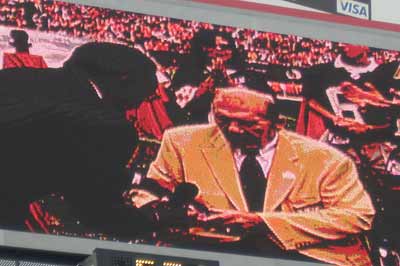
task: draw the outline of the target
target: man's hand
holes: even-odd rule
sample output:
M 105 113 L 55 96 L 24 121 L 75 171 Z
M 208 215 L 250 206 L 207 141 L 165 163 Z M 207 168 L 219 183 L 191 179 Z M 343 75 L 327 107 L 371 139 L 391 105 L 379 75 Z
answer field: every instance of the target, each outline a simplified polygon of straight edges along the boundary
M 225 228 L 226 233 L 235 233 L 230 230 L 236 231 L 235 228 L 236 228 L 245 233 L 255 232 L 259 232 L 260 228 L 266 230 L 267 228 L 263 220 L 260 216 L 255 213 L 244 212 L 240 211 L 233 210 L 229 210 L 211 209 L 211 215 L 202 218 L 202 221 L 212 224 L 216 224 L 221 223 Z
M 334 125 L 345 129 L 349 131 L 350 132 L 357 134 L 361 134 L 365 133 L 372 128 L 370 127 L 372 126 L 365 124 L 359 123 L 359 122 L 353 119 L 336 116 L 333 120 Z
M 141 189 L 134 188 L 129 191 L 124 193 L 123 197 L 125 198 L 127 204 L 131 205 L 136 208 L 141 208 L 146 205 L 152 202 L 154 202 L 161 199 L 159 197 L 148 191 Z
M 364 85 L 367 90 L 366 91 L 354 84 L 350 82 L 344 82 L 340 84 L 340 89 L 343 94 L 345 98 L 361 107 L 370 106 L 386 108 L 391 106 L 391 102 L 383 97 L 373 85 L 369 83 L 365 83 Z
M 268 81 L 267 83 L 271 88 L 274 92 L 279 93 L 283 93 L 290 96 L 301 96 L 301 95 L 303 91 L 303 87 L 301 84 L 297 84 L 293 82 L 289 83 L 284 83 L 272 81 Z
M 385 130 L 390 127 L 390 124 L 374 125 L 364 124 L 357 121 L 353 119 L 336 116 L 333 118 L 333 122 L 335 126 L 340 127 L 347 130 L 349 132 L 356 134 L 362 134 L 376 130 Z

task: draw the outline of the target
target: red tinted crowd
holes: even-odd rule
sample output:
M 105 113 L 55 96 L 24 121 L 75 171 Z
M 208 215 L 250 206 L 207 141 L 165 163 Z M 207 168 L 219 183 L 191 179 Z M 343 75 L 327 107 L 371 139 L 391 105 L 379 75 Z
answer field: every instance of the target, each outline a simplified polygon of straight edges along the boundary
M 43 31 L 57 32 L 78 37 L 88 37 L 95 40 L 121 42 L 141 45 L 148 51 L 154 51 L 169 52 L 177 54 L 187 54 L 190 49 L 190 41 L 198 30 L 205 28 L 209 28 L 230 33 L 234 37 L 237 47 L 248 63 L 255 63 L 265 65 L 274 64 L 301 68 L 331 62 L 336 58 L 339 44 L 323 40 L 313 40 L 292 35 L 288 35 L 222 26 L 216 26 L 205 23 L 139 14 L 100 8 L 46 0 L 16 0 L 12 1 L 0 0 L 0 23 L 4 25 L 33 28 Z M 373 53 L 379 63 L 387 63 L 395 60 L 399 52 L 378 51 Z

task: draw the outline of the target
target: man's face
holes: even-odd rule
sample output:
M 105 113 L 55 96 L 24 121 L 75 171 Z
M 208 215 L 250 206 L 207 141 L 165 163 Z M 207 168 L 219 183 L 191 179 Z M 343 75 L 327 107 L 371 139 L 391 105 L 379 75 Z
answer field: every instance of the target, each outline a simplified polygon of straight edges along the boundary
M 239 148 L 244 150 L 259 149 L 263 147 L 274 137 L 275 129 L 271 120 L 266 118 L 268 110 L 272 103 L 261 95 L 253 94 L 230 93 L 226 94 L 224 92 L 216 95 L 213 106 L 214 110 L 215 120 L 224 135 L 234 149 Z

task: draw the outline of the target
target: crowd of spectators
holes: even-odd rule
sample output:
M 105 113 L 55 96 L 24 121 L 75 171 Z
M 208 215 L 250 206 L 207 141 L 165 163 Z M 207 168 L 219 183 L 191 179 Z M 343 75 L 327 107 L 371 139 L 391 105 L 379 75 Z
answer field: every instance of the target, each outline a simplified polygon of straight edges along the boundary
M 202 23 L 186 20 L 181 20 L 163 17 L 138 14 L 122 11 L 80 5 L 50 0 L 0 0 L 0 24 L 19 27 L 25 27 L 50 32 L 56 32 L 77 37 L 84 37 L 100 41 L 115 41 L 139 45 L 149 52 L 168 52 L 176 54 L 186 54 L 190 49 L 190 41 L 196 32 L 202 28 L 208 28 L 231 33 L 235 40 L 238 48 L 248 63 L 255 63 L 265 65 L 274 64 L 301 68 L 331 62 L 337 55 L 339 43 L 323 40 L 314 40 L 297 36 L 257 31 L 249 29 L 240 29 L 224 26 L 217 26 L 207 23 Z M 380 64 L 399 59 L 399 53 L 393 51 L 377 50 L 372 53 Z

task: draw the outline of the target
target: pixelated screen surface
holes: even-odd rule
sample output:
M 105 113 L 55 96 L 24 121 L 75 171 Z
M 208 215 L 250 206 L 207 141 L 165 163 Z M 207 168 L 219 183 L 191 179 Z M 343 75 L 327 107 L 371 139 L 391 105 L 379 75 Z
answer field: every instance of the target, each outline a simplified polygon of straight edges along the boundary
M 261 256 L 312 260 L 342 265 L 378 265 L 399 260 L 398 205 L 400 201 L 400 127 L 399 52 L 348 44 L 210 24 L 46 0 L 42 1 L 4 2 L 0 3 L 0 57 L 2 69 L 0 73 L 0 152 L 3 164 L 0 171 L 4 181 L 0 193 L 1 208 L 0 227 L 4 229 L 115 241 L 218 251 Z
M 17 263 L 13 260 L 7 259 L 0 259 L 0 265 L 3 266 L 15 266 L 16 264 Z

